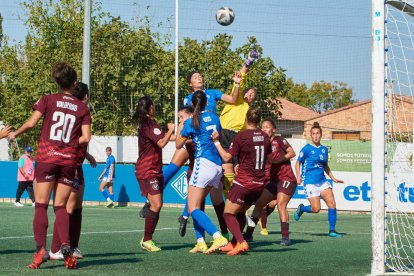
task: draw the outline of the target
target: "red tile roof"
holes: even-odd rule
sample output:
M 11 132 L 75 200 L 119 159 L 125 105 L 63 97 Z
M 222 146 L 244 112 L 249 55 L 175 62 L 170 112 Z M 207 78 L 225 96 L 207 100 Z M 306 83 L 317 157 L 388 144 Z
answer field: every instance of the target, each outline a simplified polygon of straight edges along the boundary
M 279 102 L 279 110 L 282 115 L 277 119 L 280 120 L 301 121 L 306 121 L 314 117 L 316 117 L 320 115 L 320 114 L 312 110 L 305 107 L 301 106 L 286 99 L 282 98 L 276 98 Z

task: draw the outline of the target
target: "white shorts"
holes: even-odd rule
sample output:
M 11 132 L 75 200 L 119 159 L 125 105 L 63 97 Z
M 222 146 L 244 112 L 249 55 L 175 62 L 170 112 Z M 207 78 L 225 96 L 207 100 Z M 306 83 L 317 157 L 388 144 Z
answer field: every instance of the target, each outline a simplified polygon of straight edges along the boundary
M 334 188 L 333 187 L 330 181 L 327 181 L 321 184 L 308 184 L 304 185 L 304 190 L 307 197 L 308 198 L 319 196 L 323 190 L 330 188 Z
M 109 179 L 109 178 L 105 176 L 105 177 L 102 178 L 102 181 L 104 181 L 108 183 L 113 183 L 114 179 L 113 178 L 110 182 Z
M 206 188 L 207 186 L 211 186 L 216 189 L 218 188 L 223 175 L 222 171 L 222 167 L 205 158 L 196 158 L 195 161 L 194 168 L 190 178 L 189 185 L 196 187 L 202 188 Z

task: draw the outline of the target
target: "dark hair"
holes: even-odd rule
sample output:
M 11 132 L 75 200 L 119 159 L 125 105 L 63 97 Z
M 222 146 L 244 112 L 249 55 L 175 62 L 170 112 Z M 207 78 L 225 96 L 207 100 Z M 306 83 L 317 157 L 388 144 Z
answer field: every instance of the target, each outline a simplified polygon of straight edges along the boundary
M 192 96 L 192 104 L 194 107 L 194 112 L 192 122 L 192 126 L 197 130 L 200 126 L 200 121 L 201 113 L 205 108 L 207 104 L 207 98 L 205 92 L 201 90 L 197 90 Z
M 112 151 L 112 149 L 109 145 L 107 148 L 106 146 L 106 152 L 108 150 Z
M 265 121 L 266 122 L 270 123 L 273 127 L 274 128 L 276 129 L 276 127 L 277 129 L 276 124 L 275 122 L 272 118 L 268 117 L 266 118 L 262 121 L 262 125 Z
M 200 73 L 197 71 L 191 71 L 187 76 L 186 81 L 187 79 L 187 83 L 190 83 L 191 81 L 192 76 L 196 73 Z
M 191 106 L 187 106 L 183 107 L 180 111 L 182 111 L 188 114 L 193 114 L 194 112 L 194 108 Z
M 248 110 L 247 113 L 246 117 L 248 122 L 253 124 L 258 125 L 260 123 L 261 119 L 261 110 L 259 108 L 253 107 Z
M 318 122 L 314 122 L 312 128 L 311 126 L 311 131 L 310 129 L 311 133 L 313 129 L 319 129 L 319 130 L 322 136 L 322 130 Z
M 75 85 L 74 89 L 72 93 L 72 95 L 76 97 L 77 98 L 82 101 L 85 97 L 87 95 L 89 95 L 89 90 L 87 84 L 86 84 L 82 82 L 77 82 Z
M 59 86 L 62 89 L 70 89 L 74 84 L 77 78 L 77 74 L 76 72 L 67 62 L 61 61 L 54 65 L 52 69 L 52 76 L 54 80 Z
M 150 96 L 144 96 L 139 99 L 139 100 L 134 114 L 132 118 L 132 123 L 138 126 L 141 122 L 141 121 L 144 117 L 149 115 L 149 110 L 153 103 L 152 98 L 151 100 Z

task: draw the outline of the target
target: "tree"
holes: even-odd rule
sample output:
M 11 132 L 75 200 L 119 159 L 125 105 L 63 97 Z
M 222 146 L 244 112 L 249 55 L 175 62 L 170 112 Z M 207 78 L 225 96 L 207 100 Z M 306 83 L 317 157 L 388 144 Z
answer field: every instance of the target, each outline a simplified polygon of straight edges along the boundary
M 305 83 L 299 84 L 294 83 L 292 79 L 289 79 L 287 83 L 289 88 L 286 98 L 291 101 L 320 113 L 349 105 L 355 102 L 352 98 L 352 88 L 349 88 L 346 83 L 336 81 L 333 83 L 322 81 L 312 83 L 311 87 L 308 89 Z

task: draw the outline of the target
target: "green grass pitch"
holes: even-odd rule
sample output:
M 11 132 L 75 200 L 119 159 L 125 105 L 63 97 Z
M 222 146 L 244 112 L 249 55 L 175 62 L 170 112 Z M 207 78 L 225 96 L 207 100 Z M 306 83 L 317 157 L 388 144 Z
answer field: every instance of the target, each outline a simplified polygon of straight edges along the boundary
M 327 213 L 313 215 L 304 214 L 299 222 L 292 221 L 290 225 L 290 235 L 294 245 L 287 247 L 279 246 L 280 234 L 280 227 L 277 213 L 270 215 L 268 224 L 269 236 L 261 236 L 257 228 L 255 234 L 255 241 L 250 244 L 250 251 L 246 254 L 238 256 L 192 254 L 188 253 L 195 241 L 192 224 L 188 224 L 187 235 L 182 239 L 178 234 L 178 218 L 181 208 L 163 208 L 154 238 L 163 251 L 156 253 L 146 253 L 139 247 L 139 240 L 143 237 L 144 220 L 138 217 L 138 207 L 120 207 L 112 209 L 101 207 L 84 207 L 83 216 L 83 225 L 80 246 L 85 258 L 79 261 L 77 271 L 67 271 L 62 261 L 48 261 L 37 271 L 31 271 L 25 267 L 32 259 L 34 248 L 32 229 L 33 207 L 27 206 L 20 208 L 15 207 L 10 203 L 0 203 L 0 274 L 7 275 L 29 274 L 54 275 L 70 274 L 83 275 L 253 275 L 366 275 L 370 270 L 371 249 L 370 216 L 366 214 L 338 214 L 337 231 L 346 234 L 343 238 L 327 238 Z M 49 234 L 53 227 L 53 208 L 49 207 Z M 213 208 L 206 211 L 211 218 L 215 218 Z M 51 236 L 48 236 L 48 247 L 49 249 Z

